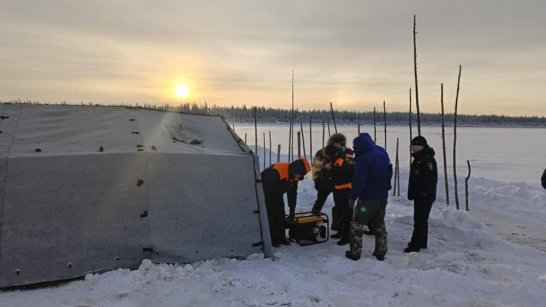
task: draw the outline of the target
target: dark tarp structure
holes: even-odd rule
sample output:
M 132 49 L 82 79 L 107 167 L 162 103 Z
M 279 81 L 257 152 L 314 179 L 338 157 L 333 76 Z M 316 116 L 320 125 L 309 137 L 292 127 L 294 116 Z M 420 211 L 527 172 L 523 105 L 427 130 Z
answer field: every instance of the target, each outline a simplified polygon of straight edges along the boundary
M 146 258 L 156 262 L 183 263 L 221 257 L 245 257 L 253 253 L 262 253 L 271 257 L 271 244 L 257 158 L 221 117 L 135 108 L 115 107 L 17 104 L 0 104 L 0 277 L 0 288 L 74 278 L 92 272 L 100 272 L 117 268 L 136 268 Z

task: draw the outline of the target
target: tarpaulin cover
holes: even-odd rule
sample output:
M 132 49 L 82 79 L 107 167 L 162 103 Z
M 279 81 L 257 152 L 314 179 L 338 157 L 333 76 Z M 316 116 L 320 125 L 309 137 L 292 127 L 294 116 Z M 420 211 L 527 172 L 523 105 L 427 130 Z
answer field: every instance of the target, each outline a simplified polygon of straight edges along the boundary
M 182 263 L 221 257 L 245 257 L 253 253 L 271 254 L 271 245 L 263 196 L 260 184 L 257 158 L 220 117 L 133 108 L 53 105 L 0 104 L 0 180 L 0 288 L 66 279 L 117 268 L 136 268 L 146 257 L 152 261 Z

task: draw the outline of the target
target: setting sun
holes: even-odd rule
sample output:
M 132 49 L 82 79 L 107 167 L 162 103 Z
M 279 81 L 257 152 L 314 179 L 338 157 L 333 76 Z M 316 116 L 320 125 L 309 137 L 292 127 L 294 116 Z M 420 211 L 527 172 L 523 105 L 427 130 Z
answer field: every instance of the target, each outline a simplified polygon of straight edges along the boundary
M 186 84 L 182 83 L 178 84 L 177 84 L 174 90 L 175 96 L 178 98 L 187 98 L 190 94 L 189 88 Z

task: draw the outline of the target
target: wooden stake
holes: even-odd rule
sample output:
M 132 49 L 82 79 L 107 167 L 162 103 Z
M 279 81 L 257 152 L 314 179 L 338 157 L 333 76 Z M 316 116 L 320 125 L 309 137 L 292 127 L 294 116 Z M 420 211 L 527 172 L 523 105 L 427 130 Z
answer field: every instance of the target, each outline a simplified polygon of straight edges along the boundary
M 376 116 L 376 109 L 374 106 L 373 116 L 374 122 L 373 120 L 374 126 L 374 143 L 377 143 L 377 133 Z
M 420 111 L 419 101 L 418 86 L 418 82 L 417 61 L 417 57 L 416 36 L 417 35 L 416 28 L 416 15 L 414 15 L 413 33 L 414 51 L 414 68 L 415 84 L 416 106 L 417 117 L 418 135 L 421 136 L 421 130 Z
M 330 123 L 328 118 L 327 124 L 328 132 L 328 136 L 330 137 L 331 136 Z
M 455 103 L 454 122 L 454 128 L 453 151 L 453 167 L 454 185 L 454 189 L 455 199 L 456 209 L 459 210 L 459 206 L 458 189 L 457 183 L 456 160 L 456 149 L 457 133 L 456 135 L 457 129 L 457 121 L 458 101 L 460 85 L 460 80 L 462 68 L 462 66 L 459 66 L 459 70 L 457 87 Z
M 312 119 L 310 115 L 309 120 L 309 143 L 310 157 L 309 161 L 311 164 L 313 157 L 312 138 Z
M 468 186 L 468 182 L 470 178 L 471 174 L 471 166 L 469 160 L 467 160 L 468 170 L 468 174 L 466 178 L 465 179 L 465 201 L 466 211 L 469 211 L 469 197 Z
M 325 124 L 324 115 L 322 118 L 322 148 L 326 147 L 325 146 Z
M 274 164 L 272 162 L 272 143 L 271 130 L 269 130 L 269 161 L 270 165 Z
M 337 130 L 336 119 L 335 121 L 335 116 L 333 108 L 332 102 L 330 102 L 331 112 L 333 120 L 333 121 L 335 132 L 335 133 L 339 132 Z
M 300 128 L 302 144 L 303 152 L 303 157 L 306 157 L 306 150 L 304 134 L 303 125 L 303 120 L 300 116 Z M 302 156 L 297 157 L 299 158 Z
M 301 157 L 301 133 L 299 130 L 297 133 L 297 145 L 298 153 L 297 158 Z
M 409 158 L 410 170 L 411 168 L 412 159 L 411 152 L 411 142 L 413 138 L 412 125 L 412 91 L 410 86 L 409 93 L 409 126 L 410 144 L 409 152 L 410 154 Z
M 247 144 L 247 133 L 245 133 L 245 144 Z
M 441 120 L 442 142 L 443 157 L 444 171 L 445 192 L 446 198 L 446 205 L 449 206 L 450 202 L 449 192 L 448 181 L 447 164 L 446 149 L 445 128 L 445 124 L 444 103 L 444 92 L 443 83 L 441 83 Z
M 280 161 L 281 149 L 281 144 L 278 144 L 277 157 L 277 163 L 281 162 Z
M 357 132 L 359 136 L 361 132 L 360 123 L 360 122 L 357 122 Z
M 393 196 L 396 196 L 397 189 L 398 185 L 397 186 L 398 178 L 398 153 L 399 139 L 397 138 L 396 154 L 394 170 L 394 175 L 393 192 Z
M 263 132 L 263 169 L 267 168 L 266 167 L 266 134 L 267 133 Z
M 387 152 L 387 125 L 386 108 L 386 103 L 384 100 L 383 104 L 384 110 L 384 129 L 385 149 Z
M 258 141 L 257 118 L 257 107 L 254 107 L 254 114 L 255 132 L 255 153 L 258 157 Z

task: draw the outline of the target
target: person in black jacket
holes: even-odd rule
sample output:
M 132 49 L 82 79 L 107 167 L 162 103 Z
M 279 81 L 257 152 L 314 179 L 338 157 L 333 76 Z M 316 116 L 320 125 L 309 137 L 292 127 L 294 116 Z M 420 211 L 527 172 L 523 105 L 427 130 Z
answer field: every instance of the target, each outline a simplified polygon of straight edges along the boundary
M 345 149 L 334 145 L 328 145 L 324 150 L 325 155 L 322 162 L 325 168 L 329 171 L 333 187 L 333 196 L 335 205 L 338 209 L 339 218 L 340 218 L 339 230 L 337 234 L 330 236 L 333 238 L 341 238 L 337 243 L 339 246 L 349 244 L 350 224 L 352 217 L 352 212 L 350 208 L 349 199 L 352 187 L 352 180 L 354 176 L 354 162 L 351 154 L 348 154 Z
M 436 198 L 437 176 L 437 164 L 435 158 L 435 152 L 427 143 L 426 139 L 421 136 L 417 136 L 411 142 L 411 149 L 414 160 L 411 165 L 409 178 L 408 195 L 408 199 L 414 201 L 414 228 L 411 240 L 403 252 L 418 252 L 422 249 L 426 249 L 428 240 L 428 220 L 431 208 Z
M 286 245 L 290 245 L 290 241 L 286 236 L 286 218 L 284 198 L 284 194 L 287 193 L 289 209 L 289 219 L 295 215 L 297 196 L 298 181 L 302 180 L 306 174 L 310 171 L 310 166 L 306 158 L 301 158 L 289 163 L 277 163 L 262 171 L 261 175 L 269 224 L 271 240 L 274 247 L 278 247 L 282 244 Z
M 546 189 L 546 169 L 545 169 L 541 178 L 541 182 L 544 189 Z

